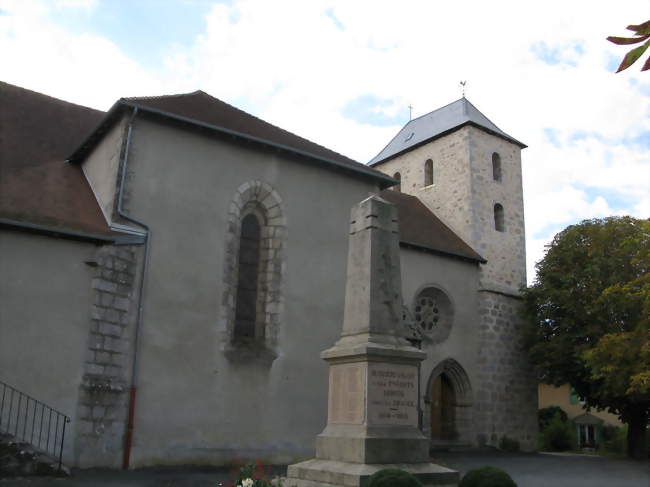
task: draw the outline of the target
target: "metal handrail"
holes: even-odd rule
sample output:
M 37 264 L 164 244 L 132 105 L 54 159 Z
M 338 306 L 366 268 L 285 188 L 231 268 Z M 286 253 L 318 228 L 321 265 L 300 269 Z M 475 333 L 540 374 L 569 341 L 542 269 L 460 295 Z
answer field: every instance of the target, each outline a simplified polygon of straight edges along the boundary
M 0 380 L 0 431 L 12 435 L 18 440 L 29 443 L 39 450 L 58 459 L 58 471 L 61 471 L 62 463 L 63 445 L 65 437 L 66 424 L 70 422 L 70 417 L 5 383 Z

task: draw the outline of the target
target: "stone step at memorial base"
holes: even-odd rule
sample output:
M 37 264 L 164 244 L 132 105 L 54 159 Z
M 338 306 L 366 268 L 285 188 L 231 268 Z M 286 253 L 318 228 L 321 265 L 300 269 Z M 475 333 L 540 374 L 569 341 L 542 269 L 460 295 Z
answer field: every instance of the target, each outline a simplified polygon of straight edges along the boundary
M 312 459 L 301 463 L 290 465 L 287 471 L 287 476 L 283 481 L 284 487 L 365 487 L 370 476 L 379 471 L 388 468 L 394 468 L 406 471 L 417 477 L 425 487 L 457 487 L 459 480 L 459 472 L 431 463 L 407 464 L 403 463 L 387 464 L 368 464 L 352 463 L 327 460 Z
M 13 435 L 0 433 L 0 478 L 13 477 L 44 476 L 70 476 L 70 469 L 63 464 L 59 471 L 58 460 L 34 448 L 31 444 L 17 441 Z
M 455 440 L 431 440 L 429 450 L 431 452 L 441 451 L 456 452 L 462 451 L 475 450 L 477 447 L 468 442 L 464 442 Z

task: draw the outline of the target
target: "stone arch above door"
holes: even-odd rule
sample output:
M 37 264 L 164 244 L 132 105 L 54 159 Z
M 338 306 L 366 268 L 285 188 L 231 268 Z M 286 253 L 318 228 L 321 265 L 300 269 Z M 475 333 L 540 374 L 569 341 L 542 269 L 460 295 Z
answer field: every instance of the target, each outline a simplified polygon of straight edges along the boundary
M 442 361 L 431 371 L 426 386 L 424 398 L 425 406 L 423 410 L 423 428 L 425 433 L 434 443 L 438 441 L 445 442 L 471 443 L 473 437 L 472 433 L 473 415 L 473 396 L 471 383 L 467 374 L 459 362 L 451 357 Z M 437 429 L 435 424 L 438 419 L 444 423 Z M 440 418 L 437 418 L 436 414 L 440 414 Z M 435 403 L 440 400 L 440 404 Z

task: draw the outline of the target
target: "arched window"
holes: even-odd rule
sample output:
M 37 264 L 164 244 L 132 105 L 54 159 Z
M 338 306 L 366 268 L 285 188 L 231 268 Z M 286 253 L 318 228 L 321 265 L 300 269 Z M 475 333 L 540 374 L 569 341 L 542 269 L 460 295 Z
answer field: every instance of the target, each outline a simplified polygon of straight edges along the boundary
M 504 210 L 502 205 L 497 202 L 494 206 L 494 214 L 495 230 L 501 232 L 505 232 L 504 221 Z
M 235 319 L 233 333 L 233 341 L 239 343 L 251 342 L 263 338 L 264 327 L 260 325 L 258 318 L 259 310 L 258 296 L 261 244 L 261 223 L 257 214 L 250 212 L 242 220 L 239 247 L 238 270 L 238 278 L 236 296 Z
M 494 152 L 492 155 L 492 161 L 493 177 L 494 181 L 499 181 L 499 183 L 502 179 L 502 177 L 501 160 L 500 156 L 498 153 Z
M 393 178 L 397 180 L 398 182 L 392 189 L 396 191 L 401 192 L 401 174 L 398 172 L 396 172 L 393 176 Z
M 424 172 L 424 186 L 428 186 L 434 184 L 434 182 L 433 161 L 431 159 L 427 159 L 425 163 Z
M 229 206 L 225 231 L 225 245 L 219 326 L 221 334 L 221 347 L 226 357 L 232 360 L 263 360 L 270 364 L 277 356 L 277 345 L 284 306 L 283 285 L 285 268 L 286 226 L 282 201 L 276 190 L 266 183 L 256 180 L 243 183 L 237 190 Z

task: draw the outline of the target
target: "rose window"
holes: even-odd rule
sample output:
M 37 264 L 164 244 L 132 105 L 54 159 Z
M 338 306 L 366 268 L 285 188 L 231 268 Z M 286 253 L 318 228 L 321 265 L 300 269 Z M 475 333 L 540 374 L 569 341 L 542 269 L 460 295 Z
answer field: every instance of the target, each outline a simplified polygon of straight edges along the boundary
M 431 332 L 440 320 L 440 313 L 439 308 L 434 298 L 427 296 L 422 296 L 418 298 L 415 308 L 415 320 L 424 332 Z
M 440 289 L 433 287 L 429 287 L 421 291 L 415 299 L 413 309 L 413 320 L 415 327 L 419 329 L 426 342 L 434 344 L 440 343 L 447 339 L 451 331 L 454 313 L 452 304 L 448 296 Z

